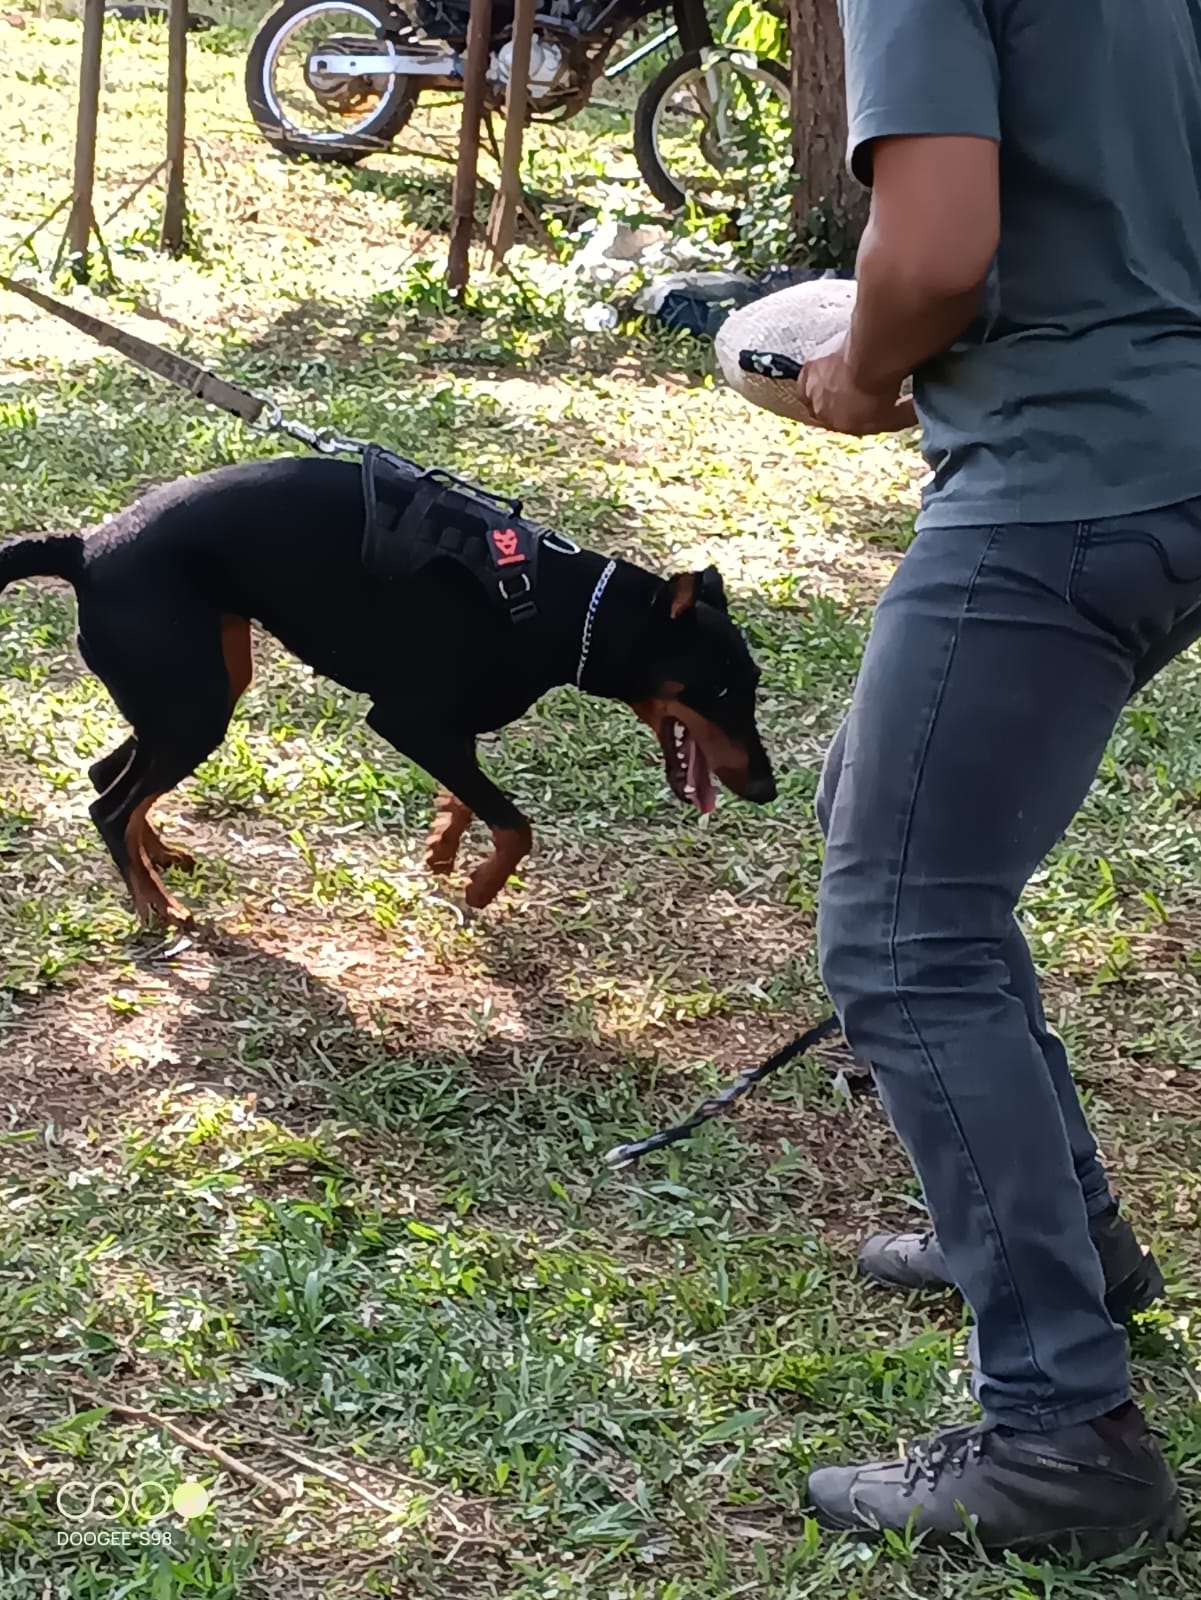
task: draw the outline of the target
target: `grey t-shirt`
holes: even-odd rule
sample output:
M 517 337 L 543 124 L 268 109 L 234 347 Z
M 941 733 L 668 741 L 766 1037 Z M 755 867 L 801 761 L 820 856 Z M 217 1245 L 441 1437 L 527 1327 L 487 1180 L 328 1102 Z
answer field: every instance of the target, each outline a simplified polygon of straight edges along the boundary
M 958 344 L 916 373 L 915 394 L 932 472 L 918 526 L 1092 519 L 1164 506 L 1201 495 L 1201 0 L 839 0 L 845 31 L 851 163 L 858 176 L 870 182 L 870 141 L 887 135 L 974 135 L 1000 142 L 1001 236 L 981 316 Z

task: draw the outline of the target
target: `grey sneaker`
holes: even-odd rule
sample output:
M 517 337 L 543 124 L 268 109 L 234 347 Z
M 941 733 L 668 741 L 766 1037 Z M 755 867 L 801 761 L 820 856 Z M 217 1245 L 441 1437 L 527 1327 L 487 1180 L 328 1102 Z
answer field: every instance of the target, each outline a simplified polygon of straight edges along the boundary
M 1095 1422 L 1040 1434 L 984 1424 L 949 1429 L 908 1446 L 903 1459 L 854 1467 L 825 1467 L 810 1473 L 807 1498 L 821 1527 L 870 1537 L 891 1530 L 925 1535 L 926 1546 L 945 1546 L 971 1526 L 985 1551 L 1074 1554 L 1088 1563 L 1105 1559 L 1145 1541 L 1158 1545 L 1183 1536 L 1186 1524 L 1175 1481 L 1140 1411 L 1133 1405 Z
M 1107 1309 L 1114 1321 L 1127 1324 L 1136 1313 L 1146 1309 L 1165 1294 L 1165 1281 L 1154 1255 L 1140 1245 L 1129 1222 L 1116 1210 L 1092 1221 L 1090 1231 L 1102 1263 L 1107 1289 Z M 859 1272 L 885 1287 L 911 1291 L 943 1291 L 953 1286 L 943 1254 L 933 1233 L 880 1234 L 867 1241 L 859 1254 Z

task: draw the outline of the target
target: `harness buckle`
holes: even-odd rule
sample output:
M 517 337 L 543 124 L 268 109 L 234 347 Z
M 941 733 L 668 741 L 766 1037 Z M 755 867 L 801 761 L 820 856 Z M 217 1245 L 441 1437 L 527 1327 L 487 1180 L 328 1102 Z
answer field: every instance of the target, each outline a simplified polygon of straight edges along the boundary
M 497 589 L 502 599 L 508 607 L 511 620 L 514 624 L 520 624 L 534 619 L 537 615 L 537 607 L 533 599 L 524 597 L 531 595 L 532 583 L 527 571 L 503 575 L 497 579 Z
M 510 605 L 531 590 L 531 581 L 527 572 L 521 572 L 516 574 L 502 575 L 497 581 L 498 591 L 504 601 Z M 512 590 L 506 586 L 512 581 L 519 586 Z

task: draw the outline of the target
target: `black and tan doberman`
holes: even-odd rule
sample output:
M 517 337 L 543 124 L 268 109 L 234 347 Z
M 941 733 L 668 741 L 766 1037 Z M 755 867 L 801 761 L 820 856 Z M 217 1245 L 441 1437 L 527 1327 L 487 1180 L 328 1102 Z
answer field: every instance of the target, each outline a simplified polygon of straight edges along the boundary
M 434 778 L 442 788 L 427 857 L 431 870 L 448 874 L 473 815 L 490 827 L 494 850 L 470 875 L 466 899 L 476 908 L 490 903 L 531 848 L 531 825 L 477 763 L 476 736 L 508 725 L 553 686 L 575 682 L 586 693 L 625 702 L 656 732 L 672 792 L 704 811 L 715 805 L 714 777 L 749 802 L 770 801 L 776 784 L 756 726 L 757 671 L 714 569 L 665 578 L 552 538 L 540 544 L 536 617 L 517 627 L 470 573 L 454 561 L 432 561 L 409 584 L 382 580 L 363 561 L 364 492 L 360 467 L 346 460 L 292 457 L 223 468 L 157 488 L 103 526 L 91 531 L 19 538 L 0 545 L 0 586 L 30 575 L 57 575 L 77 591 L 81 656 L 106 687 L 133 731 L 121 746 L 90 769 L 98 796 L 90 811 L 145 923 L 184 925 L 190 914 L 165 891 L 160 869 L 189 862 L 161 841 L 147 820 L 152 806 L 218 748 L 252 673 L 250 623 L 256 622 L 316 672 L 371 698 L 370 727 Z

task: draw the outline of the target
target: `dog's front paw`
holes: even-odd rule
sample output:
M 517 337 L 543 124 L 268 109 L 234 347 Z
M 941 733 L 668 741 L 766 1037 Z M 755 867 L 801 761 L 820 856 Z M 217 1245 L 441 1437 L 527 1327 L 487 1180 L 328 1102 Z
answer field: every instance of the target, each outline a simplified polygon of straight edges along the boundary
M 183 906 L 169 894 L 150 891 L 141 895 L 135 895 L 135 908 L 141 924 L 146 929 L 165 933 L 173 931 L 185 931 L 194 925 L 194 914 L 187 908 Z
M 479 865 L 469 877 L 465 894 L 466 903 L 471 909 L 480 910 L 490 904 L 499 894 L 508 880 L 509 871 L 505 863 L 494 854 Z
M 517 828 L 492 828 L 494 851 L 472 872 L 467 885 L 466 904 L 473 909 L 481 909 L 493 901 L 532 849 L 532 835 L 528 824 L 523 821 Z
M 458 839 L 449 841 L 435 828 L 428 837 L 425 859 L 427 869 L 432 873 L 438 875 L 448 875 L 454 870 L 458 852 Z

